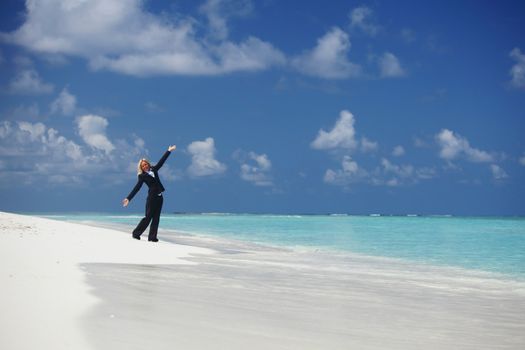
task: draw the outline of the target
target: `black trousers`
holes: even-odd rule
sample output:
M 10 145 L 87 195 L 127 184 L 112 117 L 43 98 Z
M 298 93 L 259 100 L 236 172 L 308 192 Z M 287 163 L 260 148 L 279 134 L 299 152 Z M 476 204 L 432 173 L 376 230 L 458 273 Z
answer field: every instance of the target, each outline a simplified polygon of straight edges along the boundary
M 157 234 L 163 202 L 163 195 L 153 195 L 147 197 L 145 212 L 145 216 L 139 223 L 133 232 L 133 237 L 139 237 L 146 229 L 150 225 L 148 240 L 152 240 L 157 239 Z

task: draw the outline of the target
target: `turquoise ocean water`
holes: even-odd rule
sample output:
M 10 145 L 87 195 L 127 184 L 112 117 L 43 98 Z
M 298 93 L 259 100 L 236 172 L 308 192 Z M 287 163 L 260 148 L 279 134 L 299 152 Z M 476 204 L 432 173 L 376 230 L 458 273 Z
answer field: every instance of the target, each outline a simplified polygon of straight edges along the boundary
M 197 214 L 193 215 L 163 214 L 160 225 L 161 230 L 172 230 L 187 234 L 211 236 L 240 240 L 296 249 L 310 249 L 338 253 L 355 253 L 367 255 L 402 259 L 419 263 L 466 268 L 504 274 L 525 281 L 525 218 L 472 217 L 378 216 L 312 215 L 273 215 Z M 130 231 L 141 220 L 142 215 L 84 214 L 53 214 L 44 216 L 67 221 L 109 223 L 129 226 Z

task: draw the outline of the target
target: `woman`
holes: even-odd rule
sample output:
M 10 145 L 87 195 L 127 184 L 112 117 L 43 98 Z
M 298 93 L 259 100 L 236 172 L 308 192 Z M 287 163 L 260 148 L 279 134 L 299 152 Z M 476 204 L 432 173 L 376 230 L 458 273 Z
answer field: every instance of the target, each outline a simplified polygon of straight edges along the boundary
M 132 233 L 132 237 L 139 240 L 141 235 L 146 229 L 151 221 L 148 238 L 148 241 L 158 242 L 157 233 L 160 217 L 163 201 L 162 193 L 165 189 L 161 183 L 158 171 L 162 166 L 173 150 L 175 150 L 177 146 L 173 145 L 168 147 L 168 149 L 156 165 L 152 166 L 148 160 L 143 158 L 138 162 L 138 182 L 130 193 L 122 202 L 123 206 L 127 207 L 129 203 L 145 182 L 149 188 L 148 195 L 146 202 L 145 216 L 139 223 Z

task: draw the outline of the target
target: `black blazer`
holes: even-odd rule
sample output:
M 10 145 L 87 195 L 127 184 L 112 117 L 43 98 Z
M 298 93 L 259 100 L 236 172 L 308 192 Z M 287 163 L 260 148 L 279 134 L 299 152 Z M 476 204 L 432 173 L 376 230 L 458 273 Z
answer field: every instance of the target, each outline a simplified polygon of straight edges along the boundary
M 164 163 L 169 156 L 171 152 L 167 150 L 162 157 L 156 165 L 151 166 L 150 170 L 154 173 L 155 177 L 153 177 L 147 173 L 143 172 L 144 173 L 138 175 L 138 179 L 137 183 L 133 189 L 130 193 L 126 198 L 131 202 L 132 199 L 140 189 L 145 182 L 149 188 L 148 197 L 162 193 L 165 189 L 161 182 L 158 174 L 158 170 L 162 167 Z

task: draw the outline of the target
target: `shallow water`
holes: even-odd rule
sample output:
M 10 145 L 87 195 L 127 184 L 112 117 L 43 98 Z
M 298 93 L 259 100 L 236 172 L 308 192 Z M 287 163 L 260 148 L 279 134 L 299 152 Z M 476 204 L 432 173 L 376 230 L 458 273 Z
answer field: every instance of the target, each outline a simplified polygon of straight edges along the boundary
M 140 349 L 148 347 L 159 349 L 306 349 L 459 349 L 521 349 L 525 342 L 525 283 L 496 278 L 492 275 L 465 269 L 414 264 L 403 260 L 324 252 L 277 249 L 234 241 L 172 234 L 164 239 L 177 243 L 213 248 L 217 253 L 190 258 L 196 265 L 149 266 L 143 265 L 83 264 L 92 292 L 102 301 L 83 319 L 88 337 L 96 349 Z
M 459 267 L 503 274 L 521 280 L 525 280 L 525 218 L 475 217 L 444 217 L 336 216 L 308 215 L 252 215 L 218 214 L 180 215 L 163 214 L 160 225 L 161 229 L 196 235 L 227 238 L 301 250 L 305 249 L 338 253 L 356 253 L 372 256 L 394 258 L 425 264 Z M 46 216 L 64 220 L 94 222 L 127 225 L 130 229 L 142 218 L 141 214 L 129 215 L 95 214 L 55 214 Z

